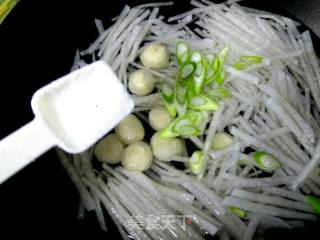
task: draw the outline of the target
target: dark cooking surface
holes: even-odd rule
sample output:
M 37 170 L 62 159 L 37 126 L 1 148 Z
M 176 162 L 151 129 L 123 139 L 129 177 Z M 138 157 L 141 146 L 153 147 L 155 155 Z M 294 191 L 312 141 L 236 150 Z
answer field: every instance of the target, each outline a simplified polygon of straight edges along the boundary
M 32 94 L 35 90 L 69 71 L 76 48 L 82 49 L 88 46 L 89 42 L 96 38 L 96 30 L 93 21 L 94 17 L 108 19 L 118 14 L 125 2 L 132 6 L 141 1 L 115 1 L 112 5 L 108 0 L 93 0 L 85 1 L 69 0 L 65 1 L 41 0 L 25 0 L 20 2 L 0 27 L 0 70 L 1 92 L 0 96 L 1 110 L 1 116 L 0 139 L 32 119 L 33 115 L 29 104 Z M 32 236 L 45 237 L 54 234 L 61 236 L 72 234 L 79 236 L 86 234 L 92 234 L 97 237 L 102 234 L 92 216 L 82 221 L 77 220 L 78 197 L 73 186 L 66 175 L 61 169 L 53 151 L 50 151 L 0 187 L 0 229 L 1 239 L 9 239 L 5 233 L 11 234 L 10 240 L 16 234 L 24 234 L 26 238 Z M 293 15 L 302 20 L 320 36 L 320 0 L 291 0 L 265 1 L 251 0 L 249 4 L 259 6 L 278 6 L 288 10 Z M 280 234 L 288 238 L 300 239 L 307 236 L 312 236 L 314 229 L 305 233 L 298 230 Z M 188 0 L 177 2 L 178 7 L 168 8 L 169 15 L 186 10 L 188 6 Z M 108 235 L 110 239 L 117 239 L 114 228 L 110 222 Z M 267 233 L 268 239 L 278 239 L 271 233 Z

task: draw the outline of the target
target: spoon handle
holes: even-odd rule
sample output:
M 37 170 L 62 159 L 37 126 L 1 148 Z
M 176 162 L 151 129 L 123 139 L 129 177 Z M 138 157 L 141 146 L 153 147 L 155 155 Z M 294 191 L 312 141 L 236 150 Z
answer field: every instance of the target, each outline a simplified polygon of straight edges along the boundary
M 54 137 L 49 131 L 40 121 L 35 118 L 35 119 L 25 125 L 0 141 L 0 184 L 7 179 L 30 163 L 34 160 L 39 156 L 54 146 L 56 142 Z

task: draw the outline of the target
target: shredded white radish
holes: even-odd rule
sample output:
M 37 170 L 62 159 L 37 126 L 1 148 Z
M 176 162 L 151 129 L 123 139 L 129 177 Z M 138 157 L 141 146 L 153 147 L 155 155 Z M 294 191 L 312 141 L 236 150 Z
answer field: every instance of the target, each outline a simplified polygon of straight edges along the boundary
M 227 197 L 223 200 L 223 204 L 227 206 L 234 206 L 245 210 L 250 211 L 257 213 L 280 217 L 298 219 L 309 220 L 316 221 L 316 216 L 306 213 L 302 213 L 297 211 L 293 211 L 281 208 L 279 208 L 262 204 L 251 202 L 252 201 L 243 200 L 231 197 Z

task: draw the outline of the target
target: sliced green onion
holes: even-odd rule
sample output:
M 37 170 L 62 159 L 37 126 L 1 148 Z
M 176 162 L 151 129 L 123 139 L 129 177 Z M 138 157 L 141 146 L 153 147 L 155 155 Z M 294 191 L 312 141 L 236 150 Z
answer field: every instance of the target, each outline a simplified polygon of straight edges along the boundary
M 263 151 L 258 151 L 254 153 L 253 154 L 253 160 L 255 161 L 255 165 L 259 168 L 267 172 L 272 172 L 276 169 L 281 167 L 281 163 L 273 156 L 270 154 Z
M 203 58 L 202 54 L 198 51 L 194 52 L 193 52 L 191 56 L 191 61 L 195 63 L 197 63 L 202 62 Z
M 175 86 L 175 96 L 179 103 L 182 103 L 186 102 L 187 96 L 187 90 L 188 90 L 186 85 L 183 85 L 177 82 Z
M 190 49 L 186 43 L 182 42 L 178 42 L 176 46 L 176 57 L 179 64 L 183 66 L 183 65 L 187 64 L 190 60 L 190 54 L 191 56 Z
M 208 97 L 204 95 L 200 95 L 192 98 L 191 99 L 188 106 L 190 109 L 204 111 L 213 111 L 218 109 L 219 107 L 219 103 Z
M 219 109 L 219 101 L 228 96 L 231 96 L 229 90 L 223 87 L 217 87 L 217 85 L 221 85 L 225 80 L 226 74 L 223 69 L 223 67 L 229 48 L 225 47 L 220 53 L 215 56 L 211 54 L 204 55 L 199 51 L 190 52 L 192 51 L 185 42 L 178 42 L 176 46 L 176 54 L 177 60 L 180 66 L 178 71 L 174 88 L 169 87 L 168 85 L 164 84 L 162 88 L 161 95 L 165 106 L 171 116 L 175 117 L 178 113 L 179 117 L 174 120 L 167 128 L 162 131 L 163 137 L 187 136 L 188 137 L 197 135 L 203 131 L 208 121 L 208 111 L 213 111 Z M 210 85 L 205 86 L 205 85 L 209 80 L 205 78 L 209 78 Z M 206 92 L 202 90 L 205 88 Z
M 245 218 L 247 216 L 247 212 L 245 210 L 235 207 L 229 207 L 229 210 L 234 214 L 241 218 Z
M 214 80 L 217 84 L 221 85 L 224 81 L 226 76 L 226 74 L 223 69 L 225 61 L 226 58 L 229 50 L 229 48 L 227 45 L 218 55 L 216 59 L 216 62 L 215 67 L 217 68 L 215 72 Z
M 221 70 L 220 74 L 217 75 L 214 80 L 215 80 L 215 81 L 218 85 L 222 85 L 226 77 L 226 74 L 224 70 Z
M 205 78 L 206 69 L 205 64 L 205 60 L 202 54 L 198 51 L 194 52 L 193 52 L 191 56 L 191 62 L 195 64 L 196 66 L 196 68 L 193 75 L 193 80 L 194 84 L 193 85 L 194 95 L 199 95 L 203 87 Z
M 220 87 L 213 89 L 214 88 L 210 88 L 205 91 L 206 94 L 212 98 L 215 99 L 219 100 L 225 98 L 230 97 L 231 94 L 230 93 L 229 89 L 224 87 Z
M 214 59 L 214 55 L 212 54 L 206 54 L 205 56 L 205 60 L 206 66 L 209 66 Z
M 209 84 L 210 82 L 214 81 L 219 85 L 220 85 L 224 82 L 226 75 L 226 74 L 223 70 L 224 65 L 227 54 L 229 50 L 229 48 L 227 45 L 216 57 L 214 60 L 212 60 L 207 69 L 207 71 L 205 77 L 205 84 Z
M 0 24 L 2 23 L 7 16 L 12 10 L 20 0 L 1 0 L 0 3 Z
M 179 135 L 184 136 L 193 136 L 198 134 L 199 133 L 199 129 L 198 129 L 193 126 L 193 122 L 189 119 L 187 118 L 183 118 L 178 121 L 177 122 L 173 127 L 173 131 L 179 133 Z
M 161 93 L 162 99 L 167 110 L 173 118 L 174 117 L 175 117 L 177 113 L 176 108 L 174 102 L 174 93 L 171 87 L 166 84 L 163 84 L 162 86 Z
M 176 110 L 178 111 L 179 115 L 183 115 L 186 113 L 187 109 L 187 95 L 188 87 L 187 85 L 183 85 L 178 82 L 176 82 L 175 91 L 175 102 Z
M 187 110 L 189 111 L 183 116 L 181 116 L 172 121 L 167 127 L 160 132 L 160 136 L 164 138 L 170 138 L 180 136 L 190 137 L 199 135 L 200 133 L 200 129 L 202 129 L 205 122 L 206 123 L 207 122 L 209 118 L 208 113 L 204 112 L 200 112 L 191 110 Z
M 192 173 L 196 175 L 199 175 L 204 167 L 204 155 L 202 151 L 194 151 L 190 159 L 189 160 L 189 168 Z
M 214 64 L 209 64 L 211 65 L 208 65 L 205 77 L 205 84 L 207 84 L 211 82 L 212 80 L 213 82 L 214 73 L 215 75 L 215 70 L 213 66 L 212 65 Z
M 208 112 L 204 111 L 200 111 L 188 110 L 187 114 L 190 120 L 192 120 L 195 125 L 200 125 L 203 121 L 207 121 L 209 117 L 209 116 Z
M 239 59 L 239 60 L 232 66 L 238 70 L 243 70 L 249 66 L 255 64 L 261 64 L 263 60 L 264 59 L 260 56 L 241 56 Z
M 188 104 L 187 106 L 187 102 L 181 103 L 180 105 L 177 101 L 175 105 L 175 106 L 177 113 L 181 116 L 185 115 L 187 110 Z
M 186 79 L 190 77 L 194 72 L 196 69 L 196 65 L 193 63 L 189 63 L 181 67 L 180 72 L 179 70 L 179 75 L 178 77 L 182 79 Z
M 219 70 L 218 60 L 217 59 L 213 59 L 215 60 L 211 60 L 213 61 L 208 65 L 205 77 L 205 84 L 207 84 L 213 81 L 216 74 Z
M 209 113 L 206 111 L 200 111 L 188 110 L 187 114 L 189 119 L 192 121 L 193 121 L 195 127 L 196 125 L 199 130 L 201 131 L 199 132 L 203 132 L 207 123 L 209 120 Z
M 224 63 L 226 58 L 229 51 L 229 46 L 225 46 L 220 53 L 219 53 L 217 58 L 218 58 L 220 66 Z
M 310 195 L 311 196 L 307 196 L 306 198 L 306 202 L 311 206 L 313 210 L 316 214 L 320 214 L 320 201 L 319 199 L 315 197 Z
M 200 130 L 195 124 L 193 120 L 186 114 L 185 116 L 181 116 L 172 121 L 169 125 L 160 132 L 160 136 L 163 138 L 171 138 L 179 136 L 187 137 L 191 137 L 199 135 L 200 131 Z
M 196 65 L 196 68 L 195 75 L 199 76 L 203 74 L 204 71 L 205 73 L 205 67 L 203 63 L 203 61 L 200 62 L 199 61 Z
M 194 97 L 196 95 L 195 90 L 195 84 L 192 78 L 188 83 L 188 91 L 187 96 L 188 102 L 190 102 L 193 96 Z
M 203 62 L 198 62 L 196 66 L 196 70 L 193 77 L 194 87 L 194 89 L 195 95 L 199 95 L 203 87 L 205 78 L 205 67 Z
M 174 138 L 180 135 L 179 134 L 178 132 L 174 132 L 173 129 L 173 128 L 175 124 L 176 119 L 172 122 L 168 125 L 168 126 L 161 130 L 159 134 L 161 138 L 167 139 L 170 138 Z

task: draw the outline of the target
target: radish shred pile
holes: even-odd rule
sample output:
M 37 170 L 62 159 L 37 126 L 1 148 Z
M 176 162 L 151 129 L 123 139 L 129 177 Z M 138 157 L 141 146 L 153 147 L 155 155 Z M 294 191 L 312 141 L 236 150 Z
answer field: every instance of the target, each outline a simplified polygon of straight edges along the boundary
M 309 31 L 300 32 L 297 28 L 300 24 L 288 18 L 271 13 L 241 6 L 235 0 L 216 5 L 208 0 L 193 1 L 191 10 L 167 19 L 160 14 L 159 7 L 166 7 L 174 3 L 168 2 L 147 4 L 134 7 L 125 6 L 110 28 L 104 29 L 102 21 L 94 19 L 100 36 L 86 50 L 77 51 L 71 71 L 87 65 L 86 61 L 101 59 L 110 65 L 124 86 L 128 87 L 129 74 L 134 70 L 143 69 L 151 73 L 156 81 L 156 90 L 148 96 L 132 96 L 135 103 L 134 114 L 148 125 L 148 112 L 156 106 L 163 105 L 160 93 L 161 84 L 166 83 L 171 87 L 175 81 L 178 64 L 175 58 L 176 43 L 180 41 L 187 43 L 191 48 L 206 54 L 217 54 L 227 45 L 230 49 L 224 68 L 227 75 L 224 84 L 231 94 L 210 117 L 208 125 L 202 135 L 188 139 L 198 150 L 202 150 L 207 158 L 202 176 L 198 177 L 191 174 L 187 167 L 183 170 L 176 168 L 174 162 L 187 162 L 191 156 L 173 156 L 171 162 L 163 162 L 154 158 L 151 167 L 145 172 L 129 171 L 121 166 L 111 167 L 105 164 L 100 168 L 93 168 L 93 147 L 80 155 L 70 155 L 57 148 L 58 156 L 80 194 L 79 218 L 83 218 L 86 211 L 94 211 L 102 230 L 107 231 L 103 207 L 115 223 L 123 238 L 146 239 L 204 239 L 205 235 L 217 236 L 221 239 L 252 239 L 263 235 L 265 229 L 274 227 L 287 228 L 304 227 L 306 221 L 317 221 L 313 199 L 307 196 L 320 196 L 320 141 L 320 75 L 319 60 L 315 53 Z M 161 70 L 151 70 L 141 64 L 139 57 L 145 46 L 150 43 L 160 43 L 165 45 L 170 53 L 169 66 Z M 265 151 L 279 161 L 281 166 L 268 175 L 255 166 L 238 164 L 248 147 L 257 151 Z M 160 216 L 164 215 L 181 215 L 192 216 L 192 224 L 183 226 L 181 222 L 173 222 L 169 227 L 162 229 L 151 229 L 146 227 L 134 228 L 132 224 L 140 225 L 136 217 Z M 211 149 L 213 135 L 224 130 L 233 137 L 232 145 L 215 151 Z M 241 56 L 260 56 L 257 63 L 240 70 L 234 65 Z

